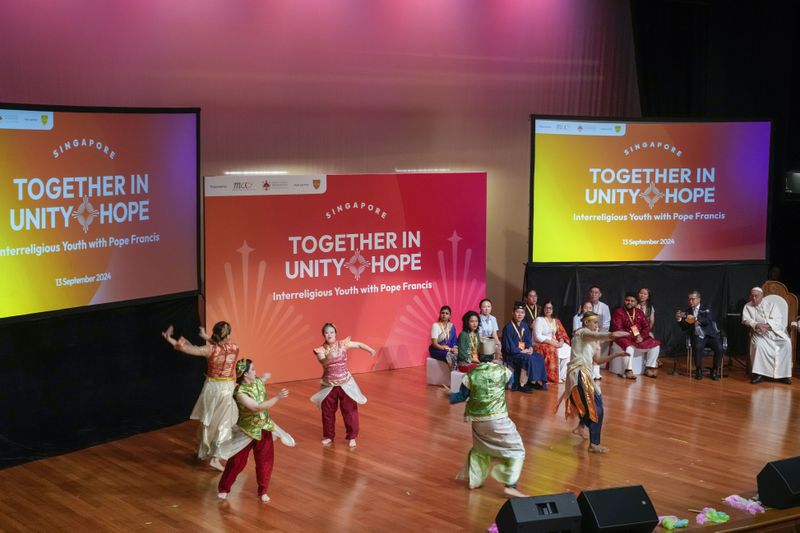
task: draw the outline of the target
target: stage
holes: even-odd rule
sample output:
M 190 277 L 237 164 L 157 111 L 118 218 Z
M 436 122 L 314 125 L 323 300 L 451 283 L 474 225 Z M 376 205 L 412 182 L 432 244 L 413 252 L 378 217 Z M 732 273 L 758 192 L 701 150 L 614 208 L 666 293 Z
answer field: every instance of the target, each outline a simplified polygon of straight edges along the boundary
M 463 421 L 463 405 L 450 406 L 439 388 L 425 385 L 425 367 L 359 374 L 357 379 L 369 402 L 360 408 L 361 432 L 356 450 L 347 449 L 341 417 L 337 417 L 337 439 L 331 448 L 322 448 L 320 414 L 308 399 L 318 388 L 316 380 L 287 383 L 291 396 L 271 411 L 272 417 L 298 441 L 293 450 L 276 442 L 275 467 L 269 491 L 272 501 L 263 505 L 257 500 L 252 457 L 226 502 L 216 500 L 218 473 L 194 461 L 195 421 L 0 471 L 0 526 L 1 530 L 190 531 L 256 530 L 269 531 L 486 531 L 504 501 L 502 486 L 490 478 L 482 489 L 471 490 L 454 479 L 471 445 L 471 425 Z M 587 443 L 569 432 L 574 424 L 553 413 L 560 387 L 530 395 L 508 393 L 509 412 L 525 441 L 527 457 L 518 489 L 530 495 L 643 484 L 660 515 L 671 514 L 690 519 L 690 529 L 700 529 L 689 510 L 711 505 L 732 515 L 727 525 L 702 527 L 706 531 L 743 530 L 773 526 L 790 532 L 800 520 L 800 509 L 774 510 L 755 517 L 726 507 L 720 499 L 735 493 L 749 498 L 756 493 L 756 475 L 768 461 L 800 455 L 800 426 L 791 423 L 800 417 L 800 387 L 768 382 L 753 386 L 738 366 L 723 381 L 696 381 L 662 372 L 658 379 L 640 377 L 635 383 L 604 372 L 602 384 L 606 416 L 602 442 L 612 450 L 606 455 L 587 454 Z M 268 393 L 277 392 L 275 384 L 268 384 Z M 672 361 L 666 359 L 664 369 L 671 369 Z

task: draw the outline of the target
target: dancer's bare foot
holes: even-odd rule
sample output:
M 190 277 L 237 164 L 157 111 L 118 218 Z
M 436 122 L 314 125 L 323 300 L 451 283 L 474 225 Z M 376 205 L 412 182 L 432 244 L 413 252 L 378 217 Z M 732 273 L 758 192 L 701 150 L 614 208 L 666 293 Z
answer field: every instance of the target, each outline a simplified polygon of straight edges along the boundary
M 580 437 L 585 440 L 588 438 L 588 432 L 586 427 L 581 425 L 580 425 L 575 428 L 572 431 L 573 434 Z
M 636 380 L 637 378 L 633 371 L 629 369 L 627 370 L 626 370 L 624 375 L 625 379 L 632 380 Z
M 212 457 L 208 463 L 210 467 L 216 469 L 220 471 L 224 471 L 225 468 L 217 457 Z
M 518 489 L 510 487 L 505 487 L 504 490 L 504 494 L 512 498 L 520 498 L 527 497 L 527 495 L 518 490 Z
M 590 444 L 588 450 L 591 453 L 607 453 L 609 452 L 609 448 L 605 447 L 605 446 L 593 444 Z
M 448 395 L 451 391 L 451 388 L 447 385 L 446 384 L 442 384 L 441 387 Z
M 331 439 L 327 438 L 326 438 L 321 441 L 322 446 L 327 447 L 331 445 L 332 441 Z

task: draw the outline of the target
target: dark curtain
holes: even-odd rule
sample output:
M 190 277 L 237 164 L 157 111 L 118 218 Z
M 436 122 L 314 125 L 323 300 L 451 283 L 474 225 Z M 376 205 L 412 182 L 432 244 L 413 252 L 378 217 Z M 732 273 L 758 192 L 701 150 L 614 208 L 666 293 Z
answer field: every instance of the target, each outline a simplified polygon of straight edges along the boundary
M 795 242 L 800 220 L 800 202 L 784 196 L 784 172 L 800 168 L 800 100 L 796 96 L 800 75 L 798 67 L 800 8 L 796 2 L 684 0 L 631 0 L 631 13 L 642 116 L 657 118 L 685 117 L 703 119 L 768 119 L 773 121 L 771 231 L 768 237 L 771 262 L 782 267 L 782 280 L 794 292 L 800 291 L 800 255 L 790 243 Z
M 571 332 L 572 318 L 581 304 L 586 301 L 589 289 L 593 286 L 599 286 L 603 294 L 601 300 L 607 304 L 612 312 L 623 303 L 625 292 L 636 292 L 643 287 L 650 289 L 651 298 L 656 312 L 654 334 L 664 345 L 661 352 L 666 355 L 685 354 L 685 335 L 676 324 L 675 311 L 685 309 L 688 305 L 687 297 L 690 290 L 701 291 L 703 302 L 712 308 L 719 328 L 728 336 L 730 353 L 746 354 L 745 331 L 741 324 L 741 313 L 751 287 L 763 283 L 767 268 L 764 264 L 660 265 L 641 265 L 623 264 L 564 266 L 536 266 L 531 264 L 526 268 L 525 281 L 526 290 L 536 289 L 540 304 L 549 299 L 553 300 L 554 309 L 567 330 Z
M 161 338 L 160 332 L 169 324 L 174 324 L 177 331 L 196 343 L 199 319 L 197 298 L 193 296 L 168 301 L 70 314 L 38 320 L 28 320 L 1 324 L 0 333 L 4 341 L 0 347 L 0 405 L 4 406 L 0 428 L 0 468 L 70 451 L 177 423 L 186 420 L 202 386 L 205 362 L 202 358 L 186 356 L 175 351 Z

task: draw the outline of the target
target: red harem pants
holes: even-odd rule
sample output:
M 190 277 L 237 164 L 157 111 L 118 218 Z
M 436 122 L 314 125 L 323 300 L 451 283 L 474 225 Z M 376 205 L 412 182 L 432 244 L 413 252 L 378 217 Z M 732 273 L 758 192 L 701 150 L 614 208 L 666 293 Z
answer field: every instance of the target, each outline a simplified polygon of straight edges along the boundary
M 256 475 L 259 497 L 267 492 L 274 462 L 274 446 L 271 432 L 262 430 L 261 439 L 252 441 L 243 449 L 237 453 L 228 460 L 218 485 L 218 493 L 229 493 L 232 485 L 247 463 L 249 452 L 252 448 L 256 464 Z
M 321 411 L 323 430 L 323 438 L 334 440 L 335 434 L 335 417 L 338 403 L 341 410 L 346 430 L 346 439 L 348 440 L 357 438 L 359 431 L 359 420 L 357 404 L 340 386 L 335 386 L 324 399 L 321 404 Z

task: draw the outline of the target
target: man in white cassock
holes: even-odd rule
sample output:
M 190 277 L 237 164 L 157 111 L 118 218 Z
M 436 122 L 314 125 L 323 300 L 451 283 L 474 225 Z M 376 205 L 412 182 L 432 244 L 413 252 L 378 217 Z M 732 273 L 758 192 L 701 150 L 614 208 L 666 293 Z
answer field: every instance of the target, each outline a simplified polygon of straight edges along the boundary
M 791 384 L 792 356 L 792 346 L 791 341 L 786 331 L 786 321 L 777 305 L 764 300 L 763 290 L 759 287 L 754 287 L 750 293 L 750 301 L 745 305 L 742 315 L 742 323 L 752 330 L 750 353 L 752 374 L 751 383 L 755 384 L 761 382 L 766 377 L 778 380 L 787 384 Z

